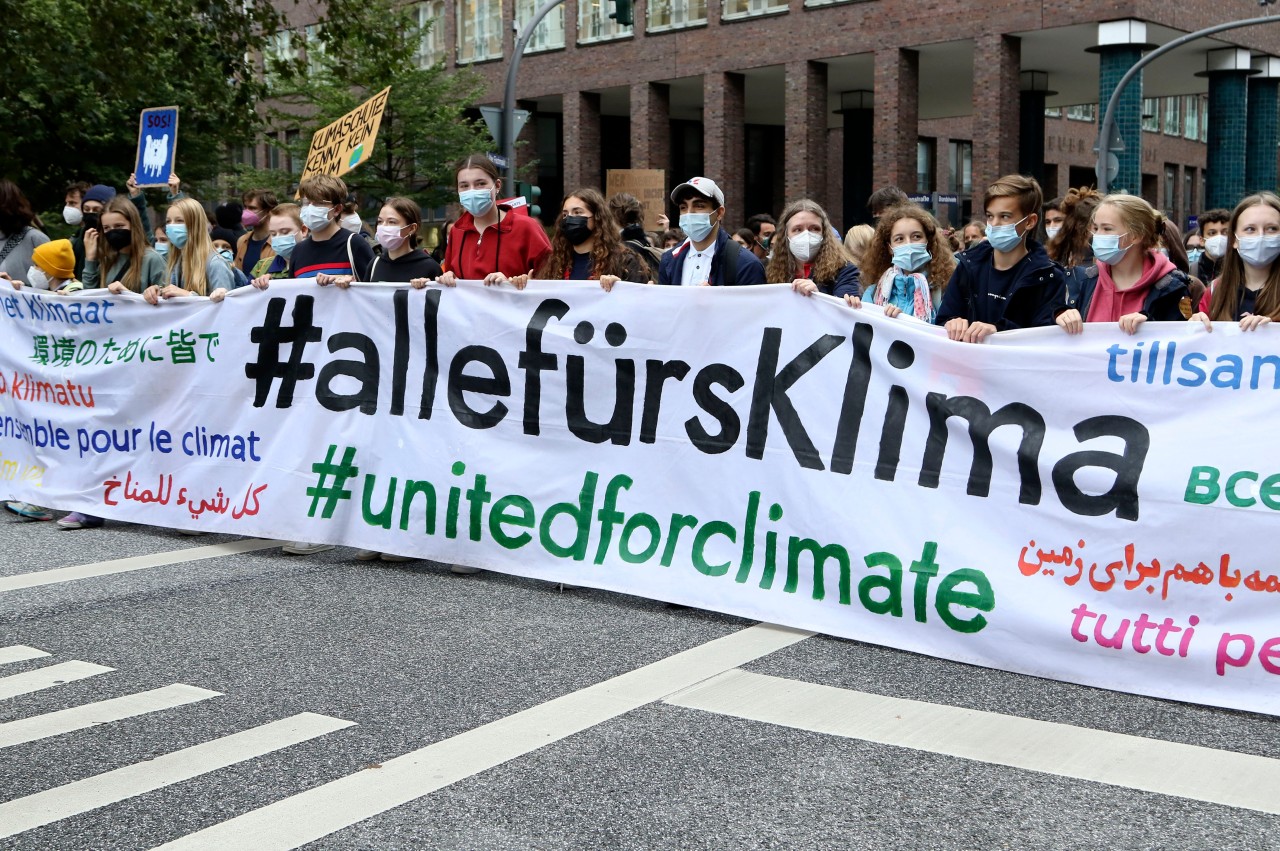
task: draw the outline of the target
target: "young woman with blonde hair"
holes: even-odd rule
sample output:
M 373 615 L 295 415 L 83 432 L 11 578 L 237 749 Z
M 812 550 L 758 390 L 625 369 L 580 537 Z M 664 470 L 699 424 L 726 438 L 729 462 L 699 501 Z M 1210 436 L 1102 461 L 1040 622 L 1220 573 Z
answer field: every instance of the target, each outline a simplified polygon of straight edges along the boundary
M 167 209 L 165 231 L 171 246 L 167 256 L 166 282 L 165 286 L 152 285 L 143 290 L 143 296 L 150 304 L 158 304 L 159 300 L 192 295 L 207 296 L 219 302 L 234 285 L 234 277 L 230 265 L 217 255 L 209 235 L 208 220 L 201 205 L 192 198 L 180 198 Z
M 1164 227 L 1164 217 L 1142 198 L 1126 194 L 1112 194 L 1102 198 L 1092 212 L 1091 229 L 1091 252 L 1097 262 L 1092 266 L 1076 266 L 1068 273 L 1065 304 L 1056 312 L 1055 323 L 1069 333 L 1080 333 L 1084 322 L 1112 322 L 1131 335 L 1146 321 L 1185 321 L 1181 306 L 1188 295 L 1188 279 L 1167 256 L 1158 250 Z

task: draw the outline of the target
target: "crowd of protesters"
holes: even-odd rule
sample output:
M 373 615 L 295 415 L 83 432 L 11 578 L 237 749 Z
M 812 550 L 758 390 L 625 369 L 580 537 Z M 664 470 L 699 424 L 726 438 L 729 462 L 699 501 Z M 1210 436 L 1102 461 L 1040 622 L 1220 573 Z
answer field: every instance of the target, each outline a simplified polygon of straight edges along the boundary
M 123 195 L 110 186 L 72 183 L 65 192 L 63 219 L 77 230 L 70 239 L 49 240 L 19 187 L 0 179 L 0 276 L 11 284 L 65 295 L 96 288 L 140 294 L 151 305 L 182 296 L 220 300 L 238 286 L 268 288 L 273 280 L 314 278 L 317 284 L 345 287 L 354 282 L 396 282 L 420 288 L 471 280 L 523 289 L 530 280 L 595 280 L 608 292 L 618 281 L 671 286 L 789 285 L 799 295 L 827 294 L 854 308 L 874 303 L 889 317 L 939 325 L 954 342 L 975 344 L 1005 330 L 1056 326 L 1074 335 L 1087 323 L 1112 323 L 1134 335 L 1145 322 L 1232 322 L 1248 332 L 1280 318 L 1280 197 L 1268 191 L 1242 198 L 1234 209 L 1201 213 L 1196 227 L 1185 233 L 1140 197 L 1078 188 L 1046 202 L 1035 179 L 1017 174 L 1001 177 L 986 187 L 982 216 L 957 229 L 947 228 L 895 187 L 880 188 L 867 202 L 875 223 L 854 225 L 842 238 L 825 210 L 811 199 L 794 199 L 776 219 L 766 212 L 752 215 L 735 231 L 725 220 L 725 196 L 713 179 L 696 176 L 675 186 L 668 197 L 679 217 L 677 228 L 660 215 L 660 230 L 645 232 L 643 206 L 631 195 L 604 196 L 592 187 L 569 191 L 550 233 L 514 199 L 504 199 L 501 175 L 487 155 L 463 159 L 455 169 L 459 216 L 446 226 L 433 254 L 425 252 L 422 211 L 410 197 L 386 197 L 369 225 L 361 218 L 345 183 L 335 176 L 310 176 L 297 187 L 297 203 L 282 200 L 270 189 L 254 189 L 215 207 L 212 216 L 170 176 L 163 228 L 153 231 L 145 197 L 131 175 Z M 8 502 L 8 510 L 28 520 L 52 520 L 50 510 L 25 502 Z M 98 517 L 74 511 L 56 522 L 67 530 L 102 526 Z M 293 554 L 319 553 L 332 545 L 299 541 L 283 548 Z M 360 550 L 356 559 L 402 561 L 396 554 Z M 455 564 L 454 573 L 475 573 L 479 569 Z

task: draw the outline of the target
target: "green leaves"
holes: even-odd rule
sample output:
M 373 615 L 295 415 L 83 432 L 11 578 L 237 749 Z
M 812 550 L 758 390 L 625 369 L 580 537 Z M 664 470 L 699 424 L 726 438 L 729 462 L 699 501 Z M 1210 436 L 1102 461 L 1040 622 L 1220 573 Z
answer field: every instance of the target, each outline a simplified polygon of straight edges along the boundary
M 354 189 L 374 198 L 403 193 L 428 206 L 438 206 L 454 196 L 452 164 L 465 155 L 489 146 L 482 123 L 465 118 L 464 111 L 482 96 L 483 86 L 478 76 L 466 71 L 447 73 L 442 65 L 420 66 L 421 43 L 429 28 L 419 24 L 415 5 L 402 6 L 388 0 L 329 0 L 326 18 L 305 42 L 310 48 L 302 62 L 277 62 L 274 66 L 270 122 L 281 129 L 301 129 L 297 143 L 289 149 L 298 162 L 305 157 L 312 133 L 351 110 L 389 85 L 391 90 L 372 158 L 342 178 Z
M 40 209 L 60 203 L 63 184 L 78 178 L 122 187 L 133 165 L 140 110 L 147 107 L 176 104 L 181 108 L 177 168 L 185 183 L 211 178 L 224 168 L 228 143 L 243 144 L 254 137 L 258 120 L 253 108 L 266 91 L 251 58 L 262 48 L 266 35 L 280 30 L 283 18 L 269 0 L 58 0 L 10 0 L 1 24 L 6 52 L 23 60 L 7 64 L 0 116 L 8 132 L 0 136 L 0 171 L 14 178 Z

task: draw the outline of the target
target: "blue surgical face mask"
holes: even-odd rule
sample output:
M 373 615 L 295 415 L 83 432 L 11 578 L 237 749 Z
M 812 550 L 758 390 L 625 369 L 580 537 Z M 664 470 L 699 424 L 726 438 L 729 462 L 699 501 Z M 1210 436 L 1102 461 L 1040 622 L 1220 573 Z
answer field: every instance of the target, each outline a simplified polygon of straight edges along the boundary
M 154 247 L 157 252 L 161 255 L 164 256 L 168 254 L 170 247 L 169 242 L 157 242 Z
M 995 250 L 1002 252 L 1008 252 L 1020 245 L 1024 236 L 1017 233 L 1017 227 L 1029 217 L 1029 215 L 1015 223 L 1000 225 L 988 225 L 986 232 L 987 241 L 992 245 Z
M 1092 237 L 1091 246 L 1094 256 L 1099 261 L 1111 265 L 1120 261 L 1132 246 L 1132 244 L 1123 248 L 1119 247 L 1120 240 L 1128 234 L 1109 234 L 1095 233 Z
M 459 191 L 459 199 L 461 206 L 475 217 L 481 217 L 488 213 L 494 204 L 494 191 L 490 189 L 476 189 Z
M 229 249 L 224 248 L 217 250 L 217 254 L 228 263 L 233 263 L 234 259 L 234 253 Z
M 330 222 L 330 207 L 307 203 L 300 209 L 300 217 L 303 223 L 308 229 L 313 231 L 324 230 Z
M 1198 264 L 1203 254 L 1203 249 L 1197 248 L 1188 249 L 1188 260 L 1190 265 Z
M 932 260 L 932 256 L 924 243 L 910 243 L 896 246 L 892 249 L 893 259 L 893 265 L 908 272 L 914 272 L 924 267 Z
M 167 238 L 174 248 L 182 249 L 188 241 L 188 232 L 185 224 L 166 224 L 165 231 Z
M 713 231 L 713 224 L 711 220 L 711 214 L 705 213 L 688 213 L 680 215 L 679 226 L 690 238 L 694 242 L 704 242 Z
M 289 258 L 296 245 L 296 237 L 293 233 L 271 237 L 271 247 L 276 254 L 285 258 Z

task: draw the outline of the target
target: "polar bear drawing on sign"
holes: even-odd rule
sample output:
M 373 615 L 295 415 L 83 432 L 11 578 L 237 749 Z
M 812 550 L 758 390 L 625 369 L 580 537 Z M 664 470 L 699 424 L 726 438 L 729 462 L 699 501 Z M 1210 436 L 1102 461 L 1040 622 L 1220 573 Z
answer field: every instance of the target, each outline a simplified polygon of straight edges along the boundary
M 143 161 L 143 171 L 146 175 L 158 178 L 164 174 L 168 153 L 168 142 L 169 136 L 166 132 L 161 138 L 155 138 L 148 134 L 145 139 Z

